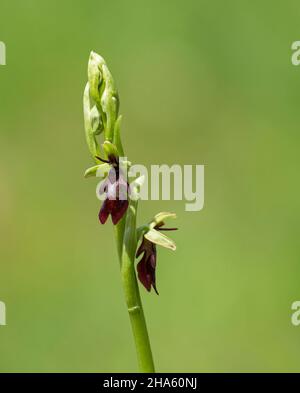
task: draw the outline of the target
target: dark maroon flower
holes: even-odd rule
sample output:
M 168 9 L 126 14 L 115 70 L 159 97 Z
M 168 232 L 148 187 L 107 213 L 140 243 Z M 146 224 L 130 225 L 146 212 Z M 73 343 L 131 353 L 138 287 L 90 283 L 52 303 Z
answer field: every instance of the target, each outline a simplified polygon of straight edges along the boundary
M 102 225 L 107 221 L 108 216 L 111 215 L 112 221 L 115 226 L 122 218 L 126 212 L 129 204 L 128 199 L 129 189 L 129 185 L 125 179 L 123 173 L 119 167 L 119 163 L 117 157 L 110 157 L 108 163 L 112 166 L 110 170 L 107 178 L 102 184 L 100 188 L 100 194 L 106 193 L 106 197 L 101 207 L 99 214 L 99 219 Z
M 158 295 L 158 292 L 156 286 L 156 266 L 157 258 L 156 243 L 164 247 L 174 249 L 176 248 L 174 243 L 168 238 L 164 235 L 159 232 L 162 231 L 170 231 L 177 230 L 177 228 L 162 228 L 164 221 L 160 221 L 153 225 L 155 225 L 154 227 L 144 234 L 142 242 L 136 253 L 137 258 L 143 254 L 143 255 L 140 261 L 137 265 L 138 278 L 145 288 L 150 292 L 152 286 L 155 291 Z
M 155 270 L 156 268 L 156 256 L 157 254 L 156 249 L 156 245 L 148 240 L 143 236 L 143 240 L 137 252 L 136 257 L 139 257 L 143 252 L 143 256 L 141 260 L 137 265 L 138 278 L 145 288 L 150 292 L 152 286 L 158 295 L 158 292 L 156 286 Z

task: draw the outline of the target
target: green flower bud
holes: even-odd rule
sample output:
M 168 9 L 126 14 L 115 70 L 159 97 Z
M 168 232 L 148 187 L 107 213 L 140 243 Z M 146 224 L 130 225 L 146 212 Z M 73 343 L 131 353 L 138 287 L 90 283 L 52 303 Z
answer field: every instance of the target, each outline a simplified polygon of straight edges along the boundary
M 108 141 L 105 141 L 102 145 L 104 151 L 107 157 L 113 157 L 117 158 L 119 157 L 119 153 L 116 146 L 112 143 Z
M 105 140 L 112 142 L 114 141 L 114 132 L 115 124 L 118 118 L 119 100 L 117 90 L 111 74 L 103 58 L 95 52 L 91 52 L 88 67 L 88 78 L 90 89 L 90 95 L 97 107 L 99 113 L 100 113 L 102 122 L 104 129 Z
M 103 131 L 103 127 L 101 117 L 96 105 L 91 109 L 90 114 L 90 118 L 92 130 L 94 135 L 99 135 Z
M 83 104 L 84 112 L 84 118 L 85 132 L 87 144 L 91 154 L 94 159 L 96 156 L 100 155 L 100 149 L 96 137 L 101 131 L 103 129 L 100 116 L 96 107 L 94 106 L 91 110 L 90 91 L 89 83 L 87 83 L 84 92 Z

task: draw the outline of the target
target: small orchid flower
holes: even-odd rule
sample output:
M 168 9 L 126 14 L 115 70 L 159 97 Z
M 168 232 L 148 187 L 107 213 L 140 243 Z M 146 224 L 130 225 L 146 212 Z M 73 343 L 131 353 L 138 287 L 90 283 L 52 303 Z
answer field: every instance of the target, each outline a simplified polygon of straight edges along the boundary
M 99 213 L 99 220 L 102 225 L 107 221 L 108 216 L 111 215 L 112 221 L 115 226 L 122 218 L 125 214 L 129 205 L 128 198 L 130 188 L 128 183 L 125 179 L 124 173 L 119 166 L 119 160 L 117 156 L 111 154 L 108 156 L 108 160 L 104 160 L 99 157 L 96 157 L 101 161 L 107 163 L 111 166 L 111 168 L 106 179 L 102 184 L 99 191 L 101 195 L 105 193 L 106 197 L 103 203 Z
M 177 228 L 169 228 L 163 227 L 165 218 L 176 218 L 175 214 L 166 212 L 157 214 L 147 228 L 141 229 L 144 232 L 141 244 L 137 251 L 136 256 L 137 258 L 143 254 L 142 258 L 137 265 L 138 278 L 149 293 L 152 287 L 158 295 L 158 292 L 156 286 L 156 267 L 157 257 L 156 244 L 172 250 L 176 250 L 175 242 L 160 232 L 163 231 L 168 231 L 177 230 Z
M 100 189 L 100 193 L 106 193 L 106 198 L 101 207 L 99 214 L 99 219 L 102 225 L 106 222 L 109 215 L 111 215 L 112 221 L 115 226 L 122 218 L 126 212 L 129 204 L 127 197 L 129 186 L 120 174 L 116 178 L 114 168 L 112 168 L 109 173 L 108 177 L 102 185 Z M 110 179 L 115 179 L 113 181 Z

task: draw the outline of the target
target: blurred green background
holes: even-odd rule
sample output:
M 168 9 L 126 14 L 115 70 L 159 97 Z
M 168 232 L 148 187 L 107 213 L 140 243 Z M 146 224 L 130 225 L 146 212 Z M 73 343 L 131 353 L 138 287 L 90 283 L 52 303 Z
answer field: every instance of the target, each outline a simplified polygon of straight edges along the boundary
M 122 135 L 127 155 L 132 162 L 147 164 L 205 164 L 205 208 L 199 212 L 185 212 L 184 202 L 142 202 L 138 221 L 143 222 L 160 210 L 177 211 L 180 231 L 172 234 L 179 249 L 174 253 L 159 248 L 157 280 L 160 297 L 141 288 L 156 364 L 158 371 L 300 371 L 300 328 L 291 324 L 291 303 L 300 299 L 299 232 L 299 132 L 300 68 L 291 64 L 291 43 L 300 39 L 300 1 L 176 1 L 120 1 L 34 0 L 12 1 L 2 0 L 0 7 L 0 39 L 7 45 L 7 65 L 0 68 L 0 233 L 1 237 L 0 298 L 7 306 L 7 327 L 0 326 L 0 371 L 74 372 L 137 371 L 136 357 L 121 285 L 112 226 L 98 224 L 97 217 L 100 204 L 95 195 L 96 179 L 83 179 L 84 170 L 92 163 L 85 143 L 82 110 L 82 98 L 89 52 L 95 50 L 105 57 L 118 85 L 123 117 Z

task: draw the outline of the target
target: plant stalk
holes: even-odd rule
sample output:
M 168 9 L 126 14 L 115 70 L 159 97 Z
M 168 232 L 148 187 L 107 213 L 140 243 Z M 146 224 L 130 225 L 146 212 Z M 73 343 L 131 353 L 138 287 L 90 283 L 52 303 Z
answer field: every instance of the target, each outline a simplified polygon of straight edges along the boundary
M 136 219 L 137 201 L 130 201 L 126 216 L 126 224 L 120 222 L 120 227 L 116 229 L 116 236 L 118 244 L 118 251 L 122 250 L 121 257 L 121 274 L 125 297 L 135 343 L 139 367 L 140 371 L 144 373 L 151 373 L 155 372 L 154 365 L 150 343 L 144 314 L 134 265 L 137 242 L 136 233 Z M 120 241 L 122 242 L 120 246 Z

